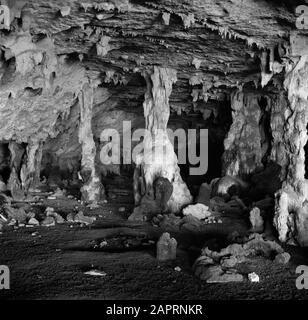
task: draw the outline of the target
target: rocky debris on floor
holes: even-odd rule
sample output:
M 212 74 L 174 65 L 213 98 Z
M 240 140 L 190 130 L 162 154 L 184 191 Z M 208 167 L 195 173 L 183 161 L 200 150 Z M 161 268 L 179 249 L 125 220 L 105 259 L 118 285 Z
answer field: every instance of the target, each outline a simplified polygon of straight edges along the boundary
M 259 275 L 254 272 L 253 273 L 249 273 L 248 276 L 248 280 L 253 283 L 258 283 L 260 282 L 260 278 Z
M 75 223 L 79 223 L 87 225 L 93 224 L 96 220 L 96 218 L 95 217 L 85 216 L 83 212 L 84 211 L 79 211 L 77 215 L 74 217 L 74 221 Z
M 177 241 L 173 238 L 171 238 L 169 233 L 164 233 L 160 238 L 158 242 L 157 243 L 157 260 L 162 262 L 167 261 L 175 260 L 176 258 L 177 245 Z
M 27 220 L 27 215 L 24 209 L 22 208 L 20 208 L 16 209 L 10 206 L 6 206 L 6 211 L 9 218 L 12 219 L 16 220 L 17 222 L 22 224 L 26 222 Z
M 127 219 L 130 221 L 140 221 L 138 222 L 147 221 L 151 221 L 153 217 L 159 214 L 165 213 L 167 208 L 167 204 L 172 195 L 173 190 L 173 186 L 167 178 L 159 177 L 154 181 L 153 186 L 153 190 L 142 196 L 139 206 L 135 207 L 133 214 Z
M 211 216 L 211 212 L 209 211 L 209 207 L 206 206 L 206 205 L 199 203 L 195 205 L 190 205 L 187 207 L 183 209 L 183 213 L 185 217 L 186 216 L 190 215 L 200 220 L 203 220 Z
M 290 255 L 284 251 L 280 245 L 274 241 L 264 239 L 262 235 L 258 234 L 253 234 L 242 244 L 234 243 L 225 248 L 221 249 L 219 252 L 210 250 L 208 247 L 204 248 L 200 257 L 196 261 L 193 268 L 196 276 L 202 279 L 209 280 L 213 275 L 215 280 L 222 274 L 218 272 L 221 269 L 226 272 L 231 270 L 234 277 L 234 281 L 242 281 L 240 276 L 238 276 L 238 272 L 235 268 L 238 264 L 249 261 L 254 258 L 258 257 L 262 257 L 266 259 L 271 259 L 275 256 L 275 262 L 286 263 L 290 260 Z M 232 278 L 231 276 L 227 276 L 220 280 L 227 279 Z M 206 270 L 210 268 L 210 271 Z M 212 274 L 213 270 L 215 274 Z
M 94 269 L 92 270 L 91 270 L 84 272 L 85 275 L 94 276 L 100 277 L 104 277 L 107 276 L 107 273 L 103 271 Z
M 41 222 L 41 226 L 47 227 L 51 227 L 56 225 L 56 221 L 55 221 L 54 217 L 50 216 L 48 216 Z
M 47 207 L 45 212 L 47 217 L 53 217 L 55 221 L 57 224 L 61 224 L 65 223 L 65 221 L 63 217 L 56 212 L 55 212 L 54 208 L 50 207 Z
M 174 271 L 179 272 L 180 272 L 183 270 L 178 266 L 174 268 Z
M 197 263 L 194 270 L 195 274 L 200 280 L 204 280 L 208 283 L 221 283 L 240 282 L 244 281 L 244 277 L 235 270 L 232 270 L 224 271 L 222 267 L 218 265 L 198 264 Z M 199 266 L 203 265 L 203 267 Z
M 255 233 L 262 233 L 264 230 L 264 221 L 261 215 L 261 212 L 259 208 L 257 207 L 256 207 L 251 210 L 249 215 L 251 226 L 251 231 Z
M 291 255 L 289 253 L 285 252 L 283 253 L 281 253 L 276 256 L 274 261 L 277 263 L 282 264 L 288 264 L 291 258 Z
M 29 222 L 28 220 L 28 225 L 34 226 L 38 226 L 41 224 L 39 222 L 36 218 L 32 217 L 34 218 L 30 218 Z

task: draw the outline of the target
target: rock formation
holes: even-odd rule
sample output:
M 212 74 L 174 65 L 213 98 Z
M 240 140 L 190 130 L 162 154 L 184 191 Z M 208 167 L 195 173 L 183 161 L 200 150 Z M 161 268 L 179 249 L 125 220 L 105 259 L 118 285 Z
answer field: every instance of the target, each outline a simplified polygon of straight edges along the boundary
M 308 108 L 308 39 L 304 24 L 298 25 L 297 7 L 302 1 L 207 0 L 187 1 L 164 0 L 158 1 L 111 0 L 82 2 L 78 1 L 8 0 L 1 2 L 9 13 L 0 28 L 0 174 L 1 190 L 19 201 L 24 200 L 39 186 L 56 190 L 59 186 L 80 190 L 82 200 L 96 203 L 109 194 L 104 178 L 125 174 L 130 178 L 136 206 L 179 214 L 182 208 L 192 203 L 202 183 L 206 187 L 196 202 L 209 206 L 213 196 L 222 196 L 236 202 L 240 193 L 246 203 L 240 202 L 244 213 L 247 207 L 253 208 L 253 201 L 275 201 L 275 209 L 261 210 L 264 218 L 275 215 L 274 222 L 281 241 L 308 246 L 308 189 L 306 167 Z M 179 129 L 187 133 L 191 130 L 208 129 L 208 172 L 200 177 L 189 174 L 189 164 L 180 163 L 180 148 L 172 143 L 168 135 L 168 129 Z M 104 164 L 100 158 L 101 151 L 109 141 L 102 141 L 101 135 L 104 129 L 114 129 L 118 134 L 117 157 L 120 163 Z M 129 142 L 137 129 L 148 130 L 139 149 L 128 155 L 136 160 L 136 164 L 124 163 L 125 154 L 124 139 Z M 156 195 L 155 182 L 159 178 L 165 193 L 161 189 Z M 130 122 L 131 133 L 123 129 L 123 121 Z M 195 137 L 197 146 L 203 137 L 199 134 Z M 137 141 L 132 141 L 132 147 L 138 146 Z

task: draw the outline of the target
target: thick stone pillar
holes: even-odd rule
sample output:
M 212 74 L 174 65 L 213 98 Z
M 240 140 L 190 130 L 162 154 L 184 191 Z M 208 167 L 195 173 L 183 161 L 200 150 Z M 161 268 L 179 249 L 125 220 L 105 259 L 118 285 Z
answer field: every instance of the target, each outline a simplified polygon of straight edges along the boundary
M 139 189 L 144 189 L 145 194 L 153 194 L 153 184 L 158 177 L 165 178 L 173 185 L 173 191 L 171 197 L 167 203 L 167 209 L 172 212 L 179 212 L 183 206 L 191 203 L 192 199 L 191 195 L 186 185 L 181 178 L 177 157 L 172 144 L 169 139 L 167 131 L 167 125 L 169 120 L 170 114 L 169 98 L 172 91 L 172 85 L 177 81 L 176 71 L 169 69 L 158 67 L 154 67 L 154 72 L 144 74 L 147 84 L 147 91 L 145 95 L 145 101 L 143 105 L 147 132 L 144 138 L 144 148 L 143 152 L 137 155 L 136 159 L 137 169 L 140 173 L 142 177 L 140 180 L 140 175 L 135 175 L 135 185 L 144 179 L 145 188 L 135 188 L 135 192 Z M 136 203 L 138 206 L 138 200 L 142 198 L 144 194 L 139 195 L 135 194 Z
M 96 151 L 96 147 L 92 131 L 92 118 L 93 104 L 94 90 L 88 83 L 83 86 L 83 88 L 78 97 L 80 106 L 80 116 L 79 137 L 79 141 L 82 147 L 81 171 L 81 175 L 83 179 L 83 186 L 81 190 L 83 200 L 89 202 L 96 202 L 100 200 L 104 194 L 104 190 L 99 177 L 97 173 L 95 163 Z
M 263 168 L 262 159 L 265 153 L 262 149 L 260 126 L 261 112 L 258 100 L 260 97 L 251 93 L 246 93 L 238 91 L 231 95 L 231 103 L 233 122 L 224 143 L 224 147 L 225 151 L 223 157 L 223 161 L 224 175 L 235 176 L 240 176 L 242 177 L 253 172 L 258 168 Z
M 282 113 L 284 117 L 284 125 L 281 134 L 281 144 L 283 144 L 282 152 L 284 152 L 283 161 L 285 164 L 285 181 L 281 191 L 276 194 L 275 225 L 278 231 L 280 240 L 284 242 L 289 241 L 297 243 L 303 246 L 308 246 L 308 185 L 305 176 L 305 153 L 304 148 L 307 142 L 308 104 L 308 55 L 301 57 L 298 62 L 287 66 L 286 78 L 284 85 L 288 95 L 288 104 L 287 108 L 283 105 Z
M 18 144 L 17 142 L 13 141 L 12 140 L 9 144 L 9 148 L 11 155 L 10 162 L 10 166 L 11 170 L 10 177 L 8 183 L 8 188 L 11 192 L 13 199 L 18 200 L 23 200 L 25 196 L 24 191 L 22 187 L 20 176 L 23 158 L 25 154 L 26 150 L 22 144 Z

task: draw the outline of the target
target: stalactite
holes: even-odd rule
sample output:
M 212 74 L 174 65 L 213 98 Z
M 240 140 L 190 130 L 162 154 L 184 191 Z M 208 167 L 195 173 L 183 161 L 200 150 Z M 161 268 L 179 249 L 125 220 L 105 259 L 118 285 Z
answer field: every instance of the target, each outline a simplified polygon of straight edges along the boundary
M 95 202 L 100 200 L 104 194 L 104 190 L 97 173 L 95 163 L 96 151 L 96 147 L 95 142 L 93 137 L 92 126 L 92 120 L 93 102 L 94 90 L 89 84 L 85 84 L 82 90 L 79 95 L 80 113 L 79 141 L 82 147 L 81 173 L 83 180 L 84 184 L 81 189 L 82 197 L 85 201 L 90 202 Z
M 231 106 L 233 110 L 233 123 L 227 137 L 224 142 L 225 152 L 223 156 L 224 168 L 224 174 L 232 176 L 244 176 L 253 172 L 258 168 L 263 167 L 262 160 L 264 154 L 262 153 L 261 136 L 259 125 L 261 117 L 261 110 L 258 102 L 259 96 L 252 94 L 238 91 L 231 95 Z
M 286 178 L 281 191 L 276 194 L 276 206 L 275 223 L 281 241 L 295 241 L 301 245 L 308 246 L 308 185 L 305 179 L 305 153 L 304 148 L 308 139 L 306 127 L 308 122 L 308 56 L 302 56 L 295 65 L 291 64 L 287 66 L 287 72 L 284 86 L 287 91 L 289 103 L 288 108 L 284 112 L 284 118 L 285 122 L 282 140 L 285 146 L 286 160 L 287 165 L 286 172 Z
M 144 136 L 144 151 L 137 156 L 137 169 L 144 175 L 145 185 L 145 191 L 148 193 L 153 193 L 153 183 L 159 177 L 167 178 L 173 184 L 173 193 L 167 205 L 170 212 L 177 212 L 185 205 L 191 203 L 192 198 L 188 189 L 181 177 L 176 154 L 167 134 L 167 126 L 170 114 L 169 98 L 171 94 L 173 84 L 177 79 L 175 71 L 170 69 L 154 67 L 154 72 L 150 74 L 146 73 L 145 78 L 147 82 L 147 91 L 145 95 L 145 101 L 143 105 L 146 124 L 146 128 L 151 134 Z M 135 195 L 135 199 L 139 200 L 141 196 Z M 135 184 L 139 185 L 139 181 L 135 181 Z

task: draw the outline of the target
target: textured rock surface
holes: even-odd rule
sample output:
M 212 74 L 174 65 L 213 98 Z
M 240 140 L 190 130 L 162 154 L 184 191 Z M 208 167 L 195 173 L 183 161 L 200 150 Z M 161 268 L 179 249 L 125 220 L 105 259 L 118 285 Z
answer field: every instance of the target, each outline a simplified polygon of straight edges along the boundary
M 274 188 L 264 188 L 264 197 L 280 189 L 276 196 L 275 223 L 282 241 L 294 240 L 303 245 L 307 245 L 307 183 L 305 179 L 305 148 L 307 141 L 307 65 L 307 31 L 296 29 L 295 9 L 302 1 L 275 1 L 169 0 L 155 1 L 113 0 L 80 2 L 76 0 L 28 1 L 6 1 L 11 11 L 10 24 L 0 31 L 0 172 L 3 190 L 7 187 L 15 200 L 23 200 L 44 175 L 50 187 L 65 184 L 81 187 L 83 198 L 88 201 L 99 201 L 104 195 L 103 176 L 109 173 L 120 174 L 125 167 L 117 164 L 105 165 L 100 162 L 100 149 L 106 145 L 99 138 L 105 128 L 116 128 L 121 138 L 129 136 L 122 127 L 123 121 L 131 121 L 132 129 L 148 128 L 154 138 L 154 150 L 162 142 L 168 159 L 159 159 L 145 166 L 145 159 L 139 157 L 135 187 L 136 205 L 147 192 L 152 200 L 153 182 L 158 176 L 167 178 L 173 184 L 173 193 L 166 206 L 174 213 L 193 200 L 188 187 L 225 175 L 238 176 L 245 179 L 253 175 L 266 176 L 272 162 L 281 169 Z M 190 184 L 189 177 L 183 175 L 186 169 L 179 165 L 175 151 L 166 134 L 167 127 L 186 129 L 209 128 L 209 172 L 206 178 Z M 222 194 L 229 196 L 229 187 L 244 189 L 243 185 L 228 182 L 226 187 L 222 184 Z M 144 186 L 140 187 L 140 177 L 144 178 Z M 254 193 L 261 193 L 260 184 Z

